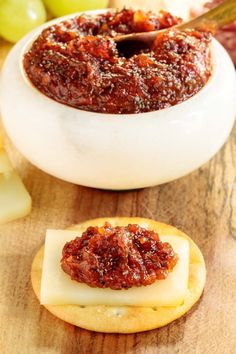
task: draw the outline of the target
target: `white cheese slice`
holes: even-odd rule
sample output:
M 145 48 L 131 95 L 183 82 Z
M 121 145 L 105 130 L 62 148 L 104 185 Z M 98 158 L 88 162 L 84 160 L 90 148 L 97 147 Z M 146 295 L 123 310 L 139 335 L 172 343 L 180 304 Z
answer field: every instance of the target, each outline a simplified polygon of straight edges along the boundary
M 70 279 L 69 275 L 64 272 L 60 266 L 60 261 L 64 244 L 78 236 L 78 231 L 64 230 L 48 230 L 46 235 L 41 287 L 41 304 L 60 305 L 71 304 L 90 306 L 96 305 L 125 306 L 177 306 L 182 304 L 187 293 L 189 269 L 189 243 L 186 239 L 172 235 L 160 237 L 162 241 L 166 241 L 170 243 L 175 251 L 178 255 L 179 259 L 173 270 L 165 280 L 159 280 L 149 286 L 133 287 L 127 290 L 113 290 L 109 288 L 102 289 L 89 287 L 88 285 L 80 283 Z
M 3 174 L 8 174 L 13 171 L 13 168 L 6 153 L 4 149 L 1 149 L 1 145 L 0 147 L 0 175 Z
M 27 215 L 31 209 L 31 198 L 19 176 L 14 170 L 4 149 L 0 149 L 0 224 L 6 223 Z
M 0 149 L 3 148 L 3 136 L 0 130 Z

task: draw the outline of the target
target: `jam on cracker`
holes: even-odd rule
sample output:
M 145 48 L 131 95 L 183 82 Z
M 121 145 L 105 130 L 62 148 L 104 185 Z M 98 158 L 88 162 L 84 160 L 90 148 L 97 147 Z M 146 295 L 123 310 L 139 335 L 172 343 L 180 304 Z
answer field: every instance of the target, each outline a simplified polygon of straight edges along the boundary
M 80 236 L 65 244 L 62 253 L 61 266 L 65 273 L 70 275 L 71 279 L 80 282 L 85 283 L 91 287 L 106 288 L 110 288 L 116 290 L 127 289 L 133 287 L 145 286 L 153 283 L 157 280 L 165 279 L 172 270 L 176 264 L 178 259 L 170 244 L 166 242 L 161 242 L 157 233 L 146 229 L 138 225 L 130 224 L 126 227 L 120 226 L 113 227 L 107 222 L 101 227 L 90 227 Z

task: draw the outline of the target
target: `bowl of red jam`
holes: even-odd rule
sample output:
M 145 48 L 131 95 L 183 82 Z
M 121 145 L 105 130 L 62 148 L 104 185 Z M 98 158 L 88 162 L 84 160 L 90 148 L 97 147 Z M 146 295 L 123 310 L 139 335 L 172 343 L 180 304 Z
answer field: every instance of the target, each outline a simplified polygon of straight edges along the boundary
M 57 177 L 70 182 L 87 186 L 106 189 L 135 189 L 165 183 L 185 175 L 207 162 L 221 147 L 231 131 L 236 112 L 236 78 L 234 66 L 224 48 L 213 38 L 211 33 L 188 30 L 184 32 L 177 31 L 174 27 L 182 20 L 164 11 L 157 14 L 136 10 L 124 9 L 119 11 L 114 10 L 96 11 L 68 16 L 53 21 L 37 29 L 21 40 L 10 53 L 3 68 L 1 84 L 1 110 L 5 127 L 14 144 L 26 158 L 41 169 Z M 117 35 L 129 33 L 156 30 L 170 27 L 169 32 L 158 36 L 151 46 L 144 47 L 139 44 L 125 48 L 118 48 L 114 39 Z

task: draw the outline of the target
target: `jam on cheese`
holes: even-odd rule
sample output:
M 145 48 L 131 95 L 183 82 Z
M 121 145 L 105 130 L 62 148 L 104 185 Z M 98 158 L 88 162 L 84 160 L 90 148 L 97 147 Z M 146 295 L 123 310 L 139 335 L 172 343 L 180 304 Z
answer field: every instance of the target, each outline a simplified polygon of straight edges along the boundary
M 80 236 L 65 244 L 62 254 L 61 265 L 62 269 L 70 275 L 71 279 L 87 284 L 91 287 L 104 288 L 110 288 L 116 290 L 127 289 L 134 286 L 136 287 L 149 285 L 160 279 L 165 279 L 177 263 L 178 258 L 170 244 L 166 242 L 161 242 L 158 234 L 154 232 L 133 224 L 123 227 L 119 226 L 113 227 L 108 223 L 105 223 L 103 227 L 90 227 Z
M 24 58 L 24 68 L 29 78 L 36 88 L 49 97 L 61 103 L 83 110 L 105 113 L 121 114 L 147 112 L 166 108 L 182 102 L 193 96 L 206 84 L 211 73 L 211 65 L 209 45 L 212 37 L 210 33 L 187 30 L 183 33 L 173 29 L 166 34 L 158 37 L 150 48 L 137 48 L 136 52 L 127 57 L 120 55 L 113 37 L 121 34 L 157 30 L 173 26 L 181 22 L 181 20 L 162 10 L 159 14 L 124 9 L 120 11 L 109 11 L 105 14 L 91 15 L 82 15 L 50 26 L 43 31 L 26 54 Z
M 65 244 L 79 236 L 82 236 L 82 232 L 87 230 L 87 226 L 81 227 L 75 228 L 68 230 L 47 230 L 46 234 L 43 261 L 40 300 L 41 304 L 50 305 L 62 305 L 95 306 L 99 305 L 110 306 L 124 306 L 161 307 L 159 306 L 169 307 L 178 306 L 182 304 L 188 292 L 189 276 L 189 253 L 190 245 L 188 240 L 182 237 L 175 235 L 174 231 L 167 235 L 159 235 L 162 242 L 168 242 L 178 256 L 178 261 L 173 269 L 164 280 L 156 281 L 152 284 L 147 286 L 133 287 L 128 289 L 116 290 L 109 288 L 98 288 L 91 287 L 86 284 L 71 280 L 70 276 L 62 270 L 60 263 L 62 256 L 62 250 Z M 148 228 L 148 222 L 141 221 L 140 227 Z M 127 220 L 123 221 L 122 217 L 120 222 L 122 226 L 127 226 Z M 104 226 L 104 221 L 102 220 L 97 226 Z M 132 217 L 129 222 L 132 223 Z

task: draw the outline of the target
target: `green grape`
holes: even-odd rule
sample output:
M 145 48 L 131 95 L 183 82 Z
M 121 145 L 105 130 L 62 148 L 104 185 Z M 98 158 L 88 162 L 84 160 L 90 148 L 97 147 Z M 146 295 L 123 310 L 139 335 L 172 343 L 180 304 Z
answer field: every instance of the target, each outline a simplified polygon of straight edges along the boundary
M 10 42 L 16 42 L 28 32 L 46 21 L 46 12 L 43 4 L 41 0 L 0 0 L 0 35 Z
M 53 15 L 57 17 L 77 12 L 103 8 L 107 7 L 108 3 L 108 0 L 85 0 L 87 1 L 81 0 L 43 0 L 45 4 L 48 9 L 52 14 Z

